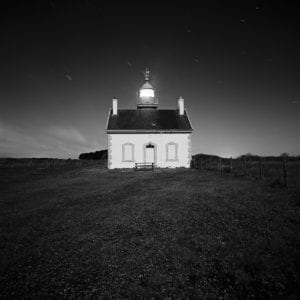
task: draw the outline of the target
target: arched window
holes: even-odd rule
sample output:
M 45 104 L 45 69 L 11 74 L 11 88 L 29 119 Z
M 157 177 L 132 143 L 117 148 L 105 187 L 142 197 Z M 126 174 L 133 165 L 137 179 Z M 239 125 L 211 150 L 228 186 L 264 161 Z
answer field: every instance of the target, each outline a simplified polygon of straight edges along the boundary
M 166 144 L 166 160 L 169 161 L 177 161 L 178 159 L 178 144 L 173 142 L 169 142 L 171 143 Z
M 122 145 L 122 161 L 125 162 L 133 162 L 134 160 L 134 144 L 130 143 L 126 143 Z

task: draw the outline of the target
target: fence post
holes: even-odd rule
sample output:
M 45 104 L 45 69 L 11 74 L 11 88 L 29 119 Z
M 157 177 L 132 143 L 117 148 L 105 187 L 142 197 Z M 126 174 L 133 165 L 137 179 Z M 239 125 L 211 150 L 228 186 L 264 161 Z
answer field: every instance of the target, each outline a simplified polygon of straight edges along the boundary
M 287 157 L 283 156 L 283 169 L 284 183 L 284 187 L 287 187 L 287 175 L 286 162 L 286 158 Z
M 222 175 L 222 160 L 220 157 L 219 162 L 219 174 Z
M 233 165 L 232 156 L 230 159 L 230 173 L 232 173 L 233 169 Z
M 244 155 L 243 160 L 243 168 L 244 176 L 246 176 L 246 159 Z
M 262 159 L 263 158 L 259 157 L 259 178 L 262 179 Z

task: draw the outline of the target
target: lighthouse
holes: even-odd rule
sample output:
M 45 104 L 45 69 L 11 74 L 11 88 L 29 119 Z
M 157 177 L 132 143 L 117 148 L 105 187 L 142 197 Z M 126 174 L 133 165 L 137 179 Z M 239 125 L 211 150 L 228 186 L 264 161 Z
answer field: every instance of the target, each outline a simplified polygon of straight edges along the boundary
M 133 168 L 138 164 L 151 164 L 158 168 L 171 168 L 182 167 L 189 168 L 191 159 L 191 137 L 193 130 L 185 106 L 185 101 L 181 96 L 177 101 L 177 107 L 172 109 L 159 109 L 155 89 L 150 81 L 150 72 L 147 68 L 144 73 L 144 82 L 138 92 L 137 107 L 133 109 L 119 108 L 119 99 L 115 98 L 112 99 L 112 107 L 109 111 L 107 124 L 105 129 L 108 137 L 108 169 L 129 168 Z

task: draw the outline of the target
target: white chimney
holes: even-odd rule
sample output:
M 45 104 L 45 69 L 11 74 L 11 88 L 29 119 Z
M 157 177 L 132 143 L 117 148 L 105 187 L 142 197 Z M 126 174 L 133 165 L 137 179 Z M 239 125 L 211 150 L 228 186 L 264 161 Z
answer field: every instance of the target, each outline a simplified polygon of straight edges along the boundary
M 184 100 L 181 96 L 178 101 L 179 113 L 180 115 L 184 115 Z
M 118 111 L 118 100 L 115 98 L 113 98 L 112 101 L 113 111 L 113 115 L 117 115 Z

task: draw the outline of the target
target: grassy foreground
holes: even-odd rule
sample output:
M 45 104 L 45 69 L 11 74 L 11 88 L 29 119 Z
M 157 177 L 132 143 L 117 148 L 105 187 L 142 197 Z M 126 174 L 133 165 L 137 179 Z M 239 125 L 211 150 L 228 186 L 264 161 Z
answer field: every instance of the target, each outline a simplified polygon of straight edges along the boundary
M 194 170 L 161 170 L 141 172 L 127 171 L 108 171 L 97 165 L 74 167 L 70 166 L 58 169 L 21 168 L 1 168 L 0 173 L 0 229 L 0 297 L 84 297 L 99 296 L 105 298 L 165 298 L 240 299 L 297 298 L 299 279 L 299 204 L 300 194 L 298 188 L 272 188 L 258 181 L 227 175 L 220 177 L 214 172 Z

